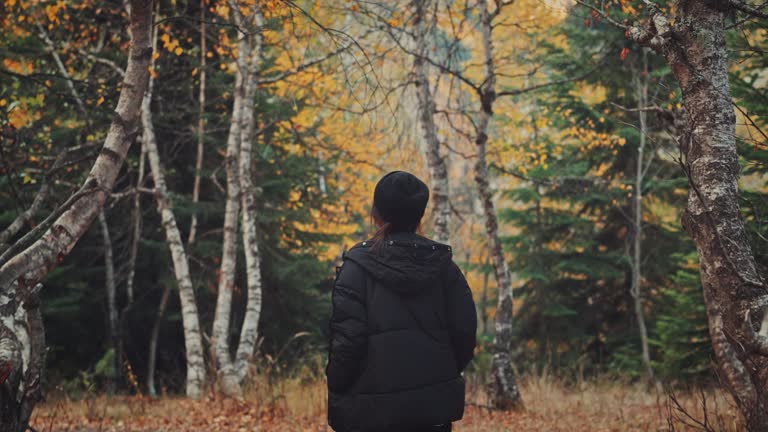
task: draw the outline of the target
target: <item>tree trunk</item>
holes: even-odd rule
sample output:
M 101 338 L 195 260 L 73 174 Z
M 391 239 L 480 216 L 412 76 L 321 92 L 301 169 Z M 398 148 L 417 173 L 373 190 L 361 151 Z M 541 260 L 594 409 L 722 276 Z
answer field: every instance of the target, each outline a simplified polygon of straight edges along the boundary
M 132 217 L 133 225 L 133 232 L 131 238 L 131 242 L 129 255 L 128 272 L 126 283 L 126 288 L 127 300 L 129 305 L 133 303 L 134 293 L 134 280 L 139 243 L 141 238 L 142 223 L 141 202 L 141 197 L 138 188 L 142 186 L 144 180 L 146 152 L 146 147 L 143 143 L 141 148 L 136 186 L 137 190 L 134 194 L 133 201 Z
M 206 26 L 205 13 L 206 7 L 205 0 L 200 0 L 200 44 L 201 48 L 200 61 L 200 83 L 198 100 L 199 104 L 198 117 L 198 125 L 197 150 L 196 159 L 192 201 L 195 206 L 199 201 L 200 187 L 204 145 L 205 127 L 205 121 L 204 117 L 205 111 L 206 64 Z M 196 240 L 197 224 L 197 209 L 194 209 L 192 216 L 188 240 L 188 245 L 190 245 Z
M 435 102 L 430 90 L 427 68 L 424 59 L 429 52 L 428 47 L 428 28 L 426 22 L 426 10 L 429 5 L 429 1 L 416 1 L 416 10 L 415 49 L 418 54 L 414 58 L 413 66 L 416 83 L 416 90 L 418 105 L 418 116 L 426 149 L 426 153 L 431 182 L 431 198 L 433 202 L 435 238 L 438 242 L 449 243 L 449 225 L 450 215 L 449 184 L 446 164 L 440 153 L 440 144 L 434 119 L 435 109 Z
M 132 36 L 128 58 L 128 63 L 115 114 L 101 152 L 95 161 L 87 178 L 80 189 L 44 221 L 0 255 L 0 370 L 9 372 L 8 386 L 3 385 L 0 391 L 0 431 L 19 431 L 17 425 L 24 415 L 30 415 L 33 407 L 33 402 L 24 409 L 16 404 L 22 368 L 19 342 L 8 323 L 15 313 L 17 304 L 26 290 L 40 280 L 68 254 L 96 217 L 114 184 L 126 154 L 135 134 L 141 101 L 145 90 L 149 73 L 148 68 L 152 54 L 150 39 L 152 0 L 132 0 L 129 31 Z M 36 384 L 24 379 L 25 387 L 30 388 Z M 36 238 L 44 231 L 42 237 Z
M 154 81 L 150 78 L 149 88 L 144 97 L 142 107 L 143 143 L 146 148 L 153 182 L 157 207 L 165 233 L 172 260 L 180 298 L 187 362 L 186 393 L 188 397 L 198 398 L 202 395 L 205 378 L 205 368 L 198 313 L 193 287 L 189 270 L 188 260 L 169 198 L 163 168 L 160 163 L 156 139 L 152 122 L 151 101 Z
M 155 381 L 157 350 L 160 329 L 164 313 L 170 296 L 171 286 L 168 284 L 164 287 L 160 303 L 157 310 L 150 337 L 148 367 L 148 379 L 147 383 L 150 396 L 157 397 L 157 393 Z
M 482 322 L 481 332 L 484 336 L 488 331 L 488 315 L 487 310 L 488 298 L 489 278 L 490 274 L 488 270 L 484 268 L 483 271 L 483 281 L 481 297 L 480 305 L 481 311 L 481 324 Z M 486 266 L 490 265 L 490 260 L 486 258 L 485 265 Z
M 256 30 L 252 35 L 251 48 L 251 60 L 245 85 L 243 105 L 239 170 L 239 178 L 241 185 L 241 225 L 247 277 L 247 298 L 246 309 L 235 360 L 235 367 L 239 385 L 245 379 L 248 369 L 248 362 L 253 354 L 258 337 L 258 327 L 261 309 L 262 287 L 257 228 L 256 189 L 253 179 L 252 160 L 254 140 L 253 134 L 255 126 L 254 108 L 258 74 L 261 64 L 263 42 L 260 30 Z M 253 8 L 254 29 L 259 29 L 263 26 L 263 18 L 259 7 Z
M 640 337 L 643 365 L 646 370 L 648 383 L 655 383 L 655 376 L 651 362 L 647 331 L 644 314 L 641 288 L 642 270 L 642 251 L 643 217 L 642 209 L 644 172 L 646 172 L 644 151 L 646 142 L 647 126 L 647 113 L 644 109 L 647 107 L 648 75 L 646 56 L 646 52 L 643 48 L 642 59 L 643 72 L 636 78 L 640 127 L 640 134 L 637 155 L 632 204 L 633 208 L 632 217 L 633 246 L 631 260 L 631 271 L 632 275 L 630 292 L 633 299 L 634 309 Z
M 683 216 L 683 225 L 693 238 L 699 255 L 701 276 L 712 344 L 721 377 L 744 415 L 749 431 L 768 431 L 768 339 L 763 336 L 768 330 L 765 321 L 758 335 L 753 328 L 750 317 L 765 314 L 768 297 L 765 284 L 758 272 L 740 214 L 738 189 L 739 167 L 735 138 L 735 117 L 728 78 L 729 65 L 725 39 L 726 11 L 707 2 L 679 2 L 674 24 L 659 10 L 651 10 L 654 26 L 651 30 L 634 27 L 629 30 L 630 38 L 646 43 L 665 56 L 681 88 L 686 112 L 688 130 L 681 140 L 681 149 L 685 159 L 681 162 L 688 176 L 690 186 L 687 207 Z
M 240 151 L 242 132 L 243 99 L 245 95 L 245 80 L 248 68 L 249 41 L 245 29 L 242 29 L 243 21 L 238 4 L 234 1 L 230 1 L 231 14 L 238 32 L 238 70 L 236 76 L 233 105 L 227 144 L 225 167 L 227 183 L 222 253 L 215 315 L 212 334 L 220 389 L 224 395 L 237 397 L 241 395 L 241 390 L 236 369 L 232 358 L 229 341 L 232 294 L 235 287 L 238 219 L 241 195 L 239 172 Z
M 523 402 L 515 378 L 511 353 L 512 347 L 513 291 L 509 269 L 504 255 L 501 241 L 498 231 L 498 221 L 489 180 L 487 161 L 487 145 L 489 129 L 493 114 L 493 105 L 496 95 L 495 89 L 496 79 L 493 52 L 492 29 L 491 17 L 485 0 L 481 0 L 477 3 L 480 10 L 480 19 L 485 67 L 485 78 L 480 89 L 480 98 L 481 108 L 477 122 L 477 134 L 475 141 L 477 148 L 477 160 L 475 166 L 475 178 L 484 215 L 486 232 L 488 237 L 491 259 L 494 265 L 498 294 L 497 309 L 495 319 L 495 334 L 493 346 L 493 378 L 489 388 L 489 397 L 491 405 L 497 409 L 508 410 L 523 409 Z
M 118 313 L 116 301 L 116 288 L 114 268 L 113 247 L 105 214 L 102 208 L 98 217 L 102 234 L 105 266 L 105 285 L 107 296 L 109 331 L 110 344 L 113 354 L 112 375 L 108 377 L 108 392 L 112 394 L 116 393 L 118 380 L 120 375 L 121 367 L 121 354 L 118 327 Z

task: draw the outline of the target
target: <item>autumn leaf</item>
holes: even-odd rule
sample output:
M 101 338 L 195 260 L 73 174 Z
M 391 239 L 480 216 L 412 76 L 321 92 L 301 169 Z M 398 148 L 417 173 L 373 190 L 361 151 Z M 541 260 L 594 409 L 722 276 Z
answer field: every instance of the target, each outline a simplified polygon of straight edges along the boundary
M 630 52 L 630 49 L 626 47 L 624 48 L 623 48 L 620 54 L 620 58 L 623 62 L 626 59 Z

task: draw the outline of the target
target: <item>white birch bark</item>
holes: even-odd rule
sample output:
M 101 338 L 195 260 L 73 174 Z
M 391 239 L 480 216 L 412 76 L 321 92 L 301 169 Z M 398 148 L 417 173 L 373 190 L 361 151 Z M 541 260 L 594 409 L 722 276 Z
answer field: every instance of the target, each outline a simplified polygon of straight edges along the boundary
M 486 232 L 489 242 L 490 254 L 495 270 L 498 294 L 493 352 L 493 377 L 489 390 L 489 397 L 491 405 L 498 409 L 523 409 L 523 402 L 515 378 L 511 352 L 512 344 L 513 294 L 511 276 L 504 254 L 498 230 L 498 220 L 493 199 L 493 192 L 490 186 L 487 161 L 487 147 L 488 135 L 493 114 L 493 106 L 496 96 L 496 77 L 493 53 L 492 24 L 487 2 L 482 0 L 477 3 L 480 10 L 480 27 L 482 35 L 485 75 L 480 91 L 480 99 L 481 107 L 477 122 L 477 134 L 475 141 L 477 148 L 477 160 L 475 166 L 475 178 L 484 215 Z
M 15 313 L 17 300 L 20 290 L 32 286 L 64 259 L 97 216 L 113 185 L 135 134 L 141 101 L 145 90 L 149 73 L 148 68 L 152 54 L 150 38 L 152 0 L 132 0 L 129 30 L 132 35 L 126 71 L 114 117 L 102 149 L 81 188 L 62 205 L 34 229 L 0 255 L 0 364 L 11 361 L 11 380 L 21 379 L 19 343 L 8 323 Z M 0 413 L 0 431 L 12 431 L 24 414 L 22 409 L 6 408 L 7 397 L 16 397 L 12 394 L 0 396 L 6 400 L 0 402 L 3 408 Z M 29 415 L 34 404 L 26 407 Z
M 238 30 L 238 68 L 235 83 L 233 106 L 227 143 L 225 166 L 227 181 L 222 253 L 219 278 L 217 300 L 212 334 L 220 389 L 225 395 L 239 397 L 241 393 L 237 372 L 232 358 L 229 340 L 232 299 L 232 293 L 235 286 L 238 219 L 240 208 L 241 192 L 239 174 L 239 166 L 242 131 L 243 99 L 245 95 L 244 83 L 248 69 L 249 41 L 239 6 L 235 0 L 231 0 L 230 5 L 233 22 Z
M 416 10 L 415 49 L 418 55 L 414 56 L 413 67 L 416 83 L 418 117 L 424 142 L 431 182 L 431 198 L 434 210 L 434 218 L 435 240 L 442 243 L 449 243 L 449 230 L 450 214 L 449 183 L 446 163 L 440 152 L 441 145 L 437 135 L 437 129 L 434 118 L 436 108 L 433 96 L 431 92 L 428 72 L 424 58 L 429 54 L 429 48 L 427 18 L 427 9 L 431 2 L 427 1 L 416 1 Z
M 201 47 L 200 62 L 200 83 L 198 99 L 199 106 L 198 117 L 198 131 L 196 159 L 192 201 L 194 205 L 198 204 L 199 200 L 201 176 L 204 148 L 205 126 L 205 99 L 206 77 L 207 73 L 206 68 L 206 22 L 205 15 L 206 5 L 205 0 L 201 0 L 200 5 L 200 43 Z M 190 245 L 195 242 L 197 230 L 197 209 L 195 209 L 192 215 L 187 245 Z
M 254 107 L 258 75 L 261 64 L 263 42 L 260 30 L 264 22 L 261 10 L 257 7 L 253 9 L 254 30 L 252 34 L 250 61 L 244 93 L 239 169 L 239 178 L 241 185 L 241 226 L 246 268 L 247 298 L 246 309 L 235 360 L 235 365 L 238 381 L 241 384 L 246 376 L 248 369 L 248 362 L 253 354 L 258 337 L 258 327 L 261 309 L 262 287 L 257 228 L 256 189 L 253 179 L 253 154 L 254 140 L 253 133 L 255 128 Z
M 625 27 L 627 35 L 632 39 L 664 56 L 681 88 L 687 120 L 687 131 L 680 141 L 683 158 L 680 162 L 689 180 L 689 196 L 682 222 L 696 244 L 699 257 L 701 278 L 712 344 L 721 377 L 744 416 L 748 431 L 768 431 L 768 339 L 755 332 L 750 316 L 764 314 L 768 306 L 768 288 L 759 274 L 740 214 L 738 196 L 739 165 L 735 139 L 735 116 L 728 75 L 729 61 L 725 37 L 728 14 L 736 9 L 754 16 L 755 11 L 743 3 L 736 1 L 719 3 L 681 1 L 676 4 L 674 20 L 653 4 L 649 4 L 650 25 Z
M 179 291 L 187 361 L 186 393 L 189 398 L 199 398 L 202 394 L 205 381 L 205 368 L 198 313 L 187 257 L 184 246 L 170 202 L 163 168 L 159 159 L 157 143 L 152 120 L 151 101 L 154 82 L 150 77 L 149 87 L 143 99 L 141 117 L 143 129 L 143 144 L 146 149 L 154 186 L 157 207 L 165 233 L 173 264 L 174 271 Z

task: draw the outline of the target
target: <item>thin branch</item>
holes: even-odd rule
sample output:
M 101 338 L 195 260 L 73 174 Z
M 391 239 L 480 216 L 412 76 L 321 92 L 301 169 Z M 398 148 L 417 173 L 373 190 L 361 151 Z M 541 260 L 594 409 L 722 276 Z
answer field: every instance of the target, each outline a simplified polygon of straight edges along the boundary
M 630 27 L 615 20 L 609 16 L 606 12 L 591 5 L 587 3 L 582 0 L 576 0 L 576 3 L 588 8 L 600 15 L 604 20 L 614 26 L 626 31 L 630 29 Z
M 728 4 L 735 9 L 740 11 L 752 17 L 763 19 L 768 19 L 768 13 L 761 10 L 755 8 L 745 3 L 743 3 L 737 0 L 727 0 Z M 764 5 L 759 7 L 761 8 L 765 6 Z
M 585 78 L 594 72 L 598 68 L 594 68 L 581 75 L 575 77 L 559 80 L 539 84 L 524 88 L 512 90 L 498 92 L 496 96 L 513 96 L 522 94 L 548 87 L 560 85 L 572 82 L 581 80 Z
M 87 112 L 80 96 L 72 83 L 69 72 L 64 65 L 57 51 L 54 42 L 49 38 L 48 34 L 40 23 L 36 21 L 36 25 L 40 33 L 40 36 L 43 40 L 52 56 L 61 74 L 66 80 L 67 85 L 71 93 L 75 100 L 82 115 L 87 119 Z
M 83 55 L 97 63 L 103 64 L 109 67 L 114 71 L 120 75 L 121 77 L 125 77 L 125 72 L 118 64 L 111 60 L 105 58 L 99 57 L 80 48 L 79 47 L 78 52 Z
M 356 44 L 352 42 L 333 51 L 324 56 L 304 62 L 304 63 L 293 69 L 279 74 L 267 77 L 261 78 L 258 80 L 258 84 L 269 84 L 278 82 L 288 77 L 299 73 L 307 69 L 324 62 L 346 51 Z

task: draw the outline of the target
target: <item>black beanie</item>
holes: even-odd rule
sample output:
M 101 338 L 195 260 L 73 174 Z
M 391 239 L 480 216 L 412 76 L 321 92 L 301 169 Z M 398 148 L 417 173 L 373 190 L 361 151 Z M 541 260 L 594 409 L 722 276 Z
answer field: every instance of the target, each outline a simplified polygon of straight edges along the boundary
M 429 197 L 429 190 L 426 184 L 412 174 L 404 171 L 394 171 L 385 175 L 377 184 L 374 191 L 374 206 L 383 220 L 392 224 L 394 228 L 411 230 L 415 229 L 425 212 Z

